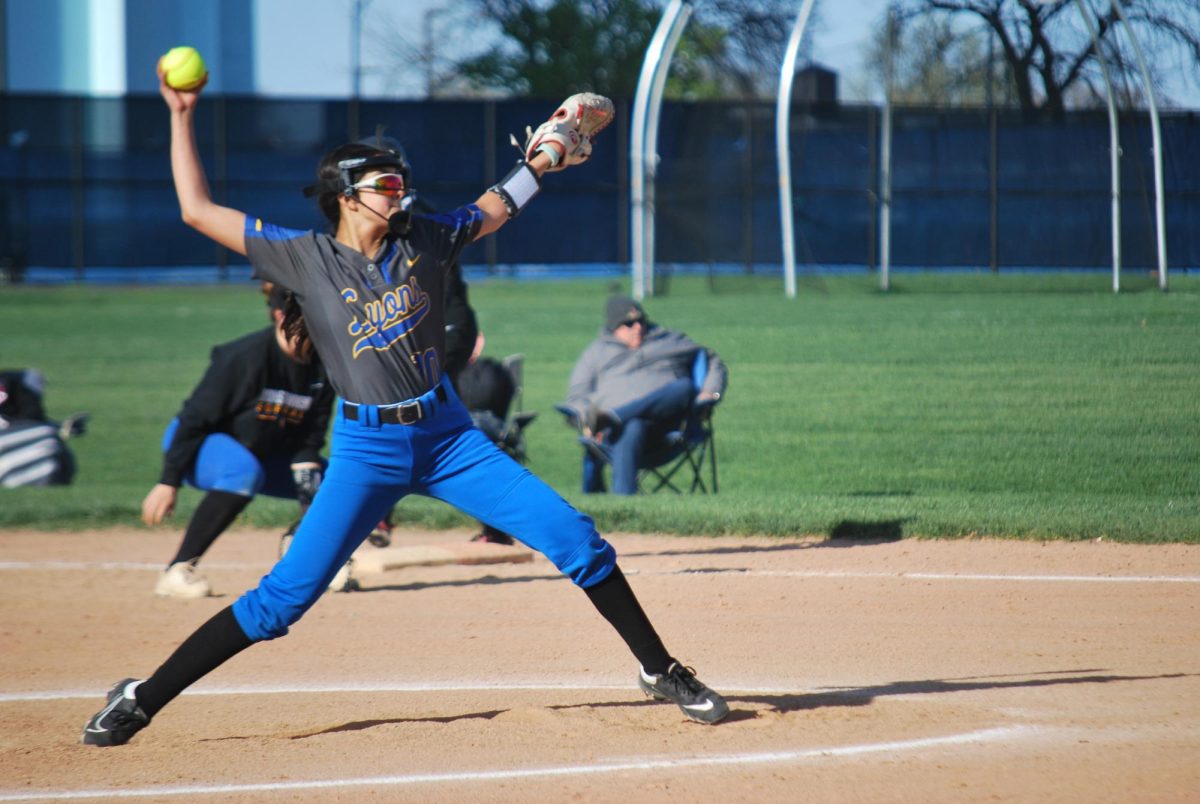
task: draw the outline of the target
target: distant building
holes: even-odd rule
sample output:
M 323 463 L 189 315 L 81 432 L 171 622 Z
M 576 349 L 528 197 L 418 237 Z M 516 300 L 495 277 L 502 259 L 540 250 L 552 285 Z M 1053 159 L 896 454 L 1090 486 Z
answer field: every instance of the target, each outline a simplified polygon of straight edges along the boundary
M 255 7 L 253 0 L 206 0 L 202 2 L 180 2 L 176 0 L 0 0 L 0 53 L 4 53 L 0 71 L 0 92 L 110 96 L 156 91 L 154 65 L 161 54 L 175 45 L 189 44 L 201 51 L 212 72 L 211 89 L 225 94 L 253 93 L 256 89 Z
M 811 104 L 836 104 L 838 100 L 837 80 L 838 76 L 836 72 L 815 64 L 810 64 L 797 72 L 793 87 L 793 98 L 795 102 Z

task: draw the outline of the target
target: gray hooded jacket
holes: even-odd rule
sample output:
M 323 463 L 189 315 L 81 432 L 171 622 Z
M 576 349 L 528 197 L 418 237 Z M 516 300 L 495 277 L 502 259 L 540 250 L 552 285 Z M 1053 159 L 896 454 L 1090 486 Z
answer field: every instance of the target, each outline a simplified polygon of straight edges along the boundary
M 693 360 L 699 350 L 704 349 L 708 355 L 708 372 L 703 385 L 698 393 L 724 394 L 727 380 L 726 367 L 715 352 L 700 345 L 683 333 L 653 325 L 645 334 L 642 345 L 637 349 L 631 349 L 602 327 L 597 338 L 586 347 L 573 369 L 568 386 L 567 405 L 581 412 L 590 404 L 603 409 L 612 409 L 645 396 L 678 378 L 691 376 Z

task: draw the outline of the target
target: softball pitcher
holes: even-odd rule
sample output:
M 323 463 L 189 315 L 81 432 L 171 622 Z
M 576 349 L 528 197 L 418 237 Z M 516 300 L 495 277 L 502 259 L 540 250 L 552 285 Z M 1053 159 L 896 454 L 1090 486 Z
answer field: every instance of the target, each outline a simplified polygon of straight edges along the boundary
M 523 158 L 510 173 L 471 204 L 444 215 L 412 215 L 407 162 L 388 148 L 353 143 L 336 148 L 319 163 L 317 183 L 311 189 L 335 234 L 281 228 L 213 202 L 197 151 L 193 116 L 200 89 L 184 92 L 169 88 L 160 76 L 160 90 L 171 113 L 171 168 L 184 221 L 222 245 L 250 258 L 256 276 L 290 289 L 298 298 L 310 335 L 336 392 L 332 441 L 326 474 L 288 552 L 257 585 L 194 632 L 149 678 L 120 680 L 109 692 L 107 703 L 84 727 L 82 742 L 100 747 L 126 743 L 184 689 L 251 644 L 280 637 L 319 599 L 326 585 L 392 504 L 411 492 L 440 499 L 539 550 L 579 587 L 622 637 L 641 666 L 637 682 L 646 695 L 676 703 L 690 720 L 715 724 L 728 714 L 727 704 L 667 651 L 616 563 L 615 550 L 597 532 L 592 522 L 478 431 L 442 371 L 444 344 L 443 300 L 447 269 L 468 242 L 496 231 L 535 198 L 543 173 L 582 163 L 591 155 L 592 138 L 613 119 L 612 101 L 593 94 L 574 95 L 526 139 Z

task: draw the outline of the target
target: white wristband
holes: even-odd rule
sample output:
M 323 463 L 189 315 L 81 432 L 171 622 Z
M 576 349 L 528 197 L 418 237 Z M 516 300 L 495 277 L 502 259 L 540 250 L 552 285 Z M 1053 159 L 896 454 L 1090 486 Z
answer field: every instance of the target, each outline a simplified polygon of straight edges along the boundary
M 525 161 L 520 161 L 514 169 L 503 179 L 495 185 L 489 188 L 490 192 L 497 194 L 504 202 L 510 218 L 514 217 L 540 192 L 540 183 L 536 173 Z

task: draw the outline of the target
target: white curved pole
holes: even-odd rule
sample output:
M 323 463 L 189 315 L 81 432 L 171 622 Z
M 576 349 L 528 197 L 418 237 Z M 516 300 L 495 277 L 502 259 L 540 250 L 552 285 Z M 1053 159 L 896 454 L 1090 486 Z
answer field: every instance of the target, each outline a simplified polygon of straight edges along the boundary
M 1163 156 L 1159 115 L 1154 90 L 1144 56 L 1139 42 L 1125 15 L 1119 0 L 1111 0 L 1112 7 L 1120 18 L 1126 33 L 1134 48 L 1135 54 L 1142 76 L 1148 100 L 1152 129 L 1156 202 L 1156 230 L 1159 284 L 1161 290 L 1167 290 L 1167 264 L 1165 210 L 1163 167 Z
M 680 37 L 693 11 L 691 4 L 684 3 L 670 30 L 664 47 L 662 59 L 655 73 L 650 95 L 646 126 L 644 161 L 646 180 L 643 211 L 645 222 L 643 226 L 645 255 L 644 260 L 645 295 L 654 295 L 656 210 L 655 205 L 656 176 L 659 159 L 657 151 L 657 140 L 662 100 L 669 68 Z
M 776 113 L 776 142 L 784 276 L 786 297 L 794 298 L 796 294 L 794 228 L 793 217 L 793 197 L 790 166 L 790 108 L 796 61 L 805 28 L 815 0 L 802 0 L 785 52 L 781 71 Z
M 631 175 L 631 218 L 632 293 L 639 300 L 645 296 L 646 260 L 645 237 L 646 215 L 646 133 L 650 99 L 655 75 L 660 66 L 665 45 L 669 35 L 684 5 L 683 0 L 671 0 L 664 12 L 648 46 L 636 90 L 631 125 L 630 165 Z
M 1077 8 L 1089 31 L 1100 67 L 1105 87 L 1110 133 L 1111 207 L 1112 247 L 1112 289 L 1114 293 L 1119 292 L 1120 286 L 1121 254 L 1120 171 L 1120 151 L 1118 121 L 1112 84 L 1106 59 L 1103 56 L 1097 30 L 1093 20 L 1082 0 L 1075 0 Z
M 1103 55 L 1097 29 L 1083 0 L 1075 0 L 1076 7 L 1088 30 L 1101 71 L 1105 86 L 1110 135 L 1110 181 L 1112 260 L 1112 288 L 1114 293 L 1119 292 L 1120 284 L 1121 254 L 1121 242 L 1120 183 L 1119 166 L 1121 153 L 1119 141 L 1119 129 L 1114 94 L 1107 61 Z M 1047 4 L 1051 0 L 1036 0 L 1041 4 Z

